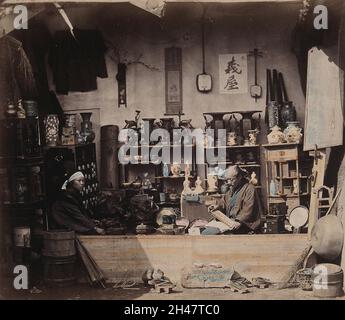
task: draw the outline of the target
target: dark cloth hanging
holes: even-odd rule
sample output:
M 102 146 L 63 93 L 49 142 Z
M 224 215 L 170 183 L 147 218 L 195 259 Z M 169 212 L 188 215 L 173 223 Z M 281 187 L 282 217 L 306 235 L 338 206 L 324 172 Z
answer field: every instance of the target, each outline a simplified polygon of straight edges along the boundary
M 51 212 L 52 224 L 54 228 L 58 229 L 60 228 L 73 230 L 78 233 L 83 233 L 90 234 L 94 231 L 95 226 L 94 222 L 87 216 L 87 213 L 82 204 L 81 197 L 78 192 L 70 191 L 62 191 L 59 199 L 53 204 Z
M 104 55 L 106 48 L 101 33 L 96 30 L 84 30 L 74 29 L 75 39 L 69 31 L 57 31 L 54 36 L 53 44 L 50 50 L 49 58 L 49 62 L 52 68 L 54 81 L 57 94 L 68 94 L 69 91 L 76 91 L 83 92 L 92 91 L 97 89 L 97 77 L 104 78 L 108 77 Z

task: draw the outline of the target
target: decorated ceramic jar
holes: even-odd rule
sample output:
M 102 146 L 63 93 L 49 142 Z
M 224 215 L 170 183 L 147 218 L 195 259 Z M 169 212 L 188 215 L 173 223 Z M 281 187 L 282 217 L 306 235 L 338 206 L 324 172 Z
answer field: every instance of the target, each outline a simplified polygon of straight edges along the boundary
M 45 117 L 44 121 L 45 137 L 46 145 L 51 146 L 56 146 L 58 141 L 59 133 L 59 119 L 57 114 L 49 114 Z
M 267 135 L 268 143 L 271 144 L 276 144 L 283 143 L 285 139 L 284 133 L 282 132 L 279 126 L 275 125 L 272 129 L 270 133 Z
M 257 138 L 258 132 L 255 128 L 254 130 L 248 130 L 248 135 L 249 145 L 256 145 L 257 143 Z
M 300 143 L 303 136 L 302 132 L 302 128 L 299 127 L 299 122 L 297 121 L 290 121 L 292 122 L 287 122 L 287 126 L 285 130 L 284 131 L 285 140 L 289 143 Z

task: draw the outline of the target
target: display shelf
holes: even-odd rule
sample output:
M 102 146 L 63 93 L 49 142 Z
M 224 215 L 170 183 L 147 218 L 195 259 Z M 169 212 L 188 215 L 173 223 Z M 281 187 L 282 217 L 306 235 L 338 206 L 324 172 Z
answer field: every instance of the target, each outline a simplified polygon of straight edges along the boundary
M 185 176 L 183 175 L 181 176 L 157 176 L 154 178 L 159 179 L 173 179 L 171 180 L 180 179 L 185 179 Z M 189 176 L 188 179 L 194 179 L 197 177 L 193 176 Z
M 232 146 L 221 146 L 203 147 L 206 149 L 216 149 L 220 148 L 231 149 L 248 148 L 260 148 L 260 145 L 236 145 Z
M 278 176 L 274 178 L 277 179 L 284 179 L 288 180 L 291 179 L 289 180 L 302 179 L 307 179 L 310 177 L 308 176 L 302 176 L 286 177 L 281 177 Z

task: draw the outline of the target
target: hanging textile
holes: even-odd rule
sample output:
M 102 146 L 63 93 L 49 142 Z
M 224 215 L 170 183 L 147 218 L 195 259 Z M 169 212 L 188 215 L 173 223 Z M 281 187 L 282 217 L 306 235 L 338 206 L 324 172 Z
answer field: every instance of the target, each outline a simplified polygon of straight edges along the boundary
M 49 62 L 52 68 L 54 81 L 57 94 L 68 94 L 69 91 L 76 91 L 83 92 L 92 91 L 97 89 L 97 77 L 104 78 L 108 77 L 104 55 L 106 48 L 100 32 L 96 30 L 80 30 L 76 28 L 73 30 L 76 40 L 69 31 L 59 31 L 55 33 L 52 47 L 49 56 Z

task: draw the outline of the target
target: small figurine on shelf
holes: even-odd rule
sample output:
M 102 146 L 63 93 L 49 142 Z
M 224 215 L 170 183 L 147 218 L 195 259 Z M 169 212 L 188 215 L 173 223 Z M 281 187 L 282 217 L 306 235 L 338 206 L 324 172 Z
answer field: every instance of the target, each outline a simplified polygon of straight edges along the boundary
M 187 176 L 185 176 L 185 179 L 183 183 L 183 189 L 182 194 L 191 194 L 192 192 L 191 188 L 190 187 L 190 182 Z
M 173 163 L 171 166 L 171 173 L 172 173 L 174 177 L 178 177 L 180 174 L 181 170 L 181 166 L 177 163 Z
M 7 110 L 5 112 L 6 117 L 12 118 L 17 116 L 16 108 L 15 107 L 13 103 L 9 100 L 8 99 Z
M 22 104 L 22 100 L 20 99 L 18 100 L 17 111 L 17 118 L 21 119 L 25 119 L 26 117 L 26 113 L 24 108 Z
M 249 182 L 255 186 L 258 185 L 258 180 L 255 172 L 253 171 L 251 174 L 251 178 L 250 178 Z
M 217 188 L 218 181 L 217 176 L 210 174 L 207 176 L 207 180 L 208 186 L 207 192 L 214 192 L 218 191 L 218 186 Z
M 202 187 L 202 182 L 200 178 L 200 176 L 198 176 L 196 182 L 195 181 L 195 186 L 194 193 L 200 194 L 204 193 L 204 189 Z
M 163 168 L 163 175 L 164 177 L 168 177 L 169 175 L 169 168 L 167 163 L 164 163 Z
M 148 176 L 148 172 L 145 172 L 144 174 L 144 178 L 142 182 L 142 188 L 146 190 L 148 190 L 152 189 L 152 184 Z
M 271 197 L 272 196 L 274 196 L 278 194 L 278 190 L 276 182 L 275 182 L 272 178 L 269 186 L 270 192 Z
M 237 133 L 235 132 L 229 132 L 227 135 L 227 144 L 228 146 L 232 146 L 237 145 Z
M 185 177 L 189 177 L 191 173 L 190 165 L 188 161 L 187 161 L 185 165 L 185 169 L 184 172 L 185 170 L 184 174 L 185 172 Z

